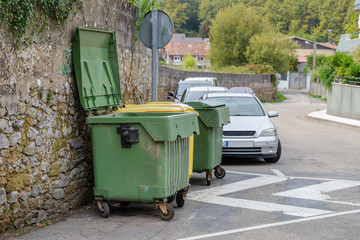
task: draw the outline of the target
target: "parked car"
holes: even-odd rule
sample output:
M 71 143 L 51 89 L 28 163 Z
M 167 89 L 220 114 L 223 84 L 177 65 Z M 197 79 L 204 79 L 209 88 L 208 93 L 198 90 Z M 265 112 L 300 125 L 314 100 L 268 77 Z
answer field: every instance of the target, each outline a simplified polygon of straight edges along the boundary
M 168 99 L 174 98 L 175 103 L 176 102 L 180 102 L 180 101 L 185 90 L 190 87 L 202 86 L 204 87 L 208 86 L 212 86 L 212 85 L 211 81 L 198 81 L 182 80 L 180 81 L 179 81 L 175 92 L 169 92 Z
M 187 88 L 182 96 L 181 101 L 182 102 L 189 102 L 199 100 L 204 94 L 213 93 L 225 93 L 230 91 L 228 89 L 224 87 L 219 87 L 207 86 L 205 87 L 193 87 Z
M 230 92 L 233 93 L 248 93 L 256 95 L 255 94 L 255 92 L 249 87 L 232 87 L 231 89 L 230 87 Z
M 215 77 L 192 77 L 184 79 L 184 81 L 208 81 L 212 84 L 211 85 L 215 86 L 219 86 L 218 81 L 219 80 Z
M 255 96 L 248 93 L 210 93 L 203 96 L 202 99 L 213 99 L 225 104 L 229 107 L 230 115 L 230 124 L 223 127 L 223 148 L 222 152 L 223 156 L 256 157 L 264 158 L 265 162 L 274 163 L 280 160 L 281 154 L 281 143 L 278 137 L 275 125 L 271 122 L 270 118 L 279 116 L 276 111 L 271 111 L 267 114 L 260 100 Z

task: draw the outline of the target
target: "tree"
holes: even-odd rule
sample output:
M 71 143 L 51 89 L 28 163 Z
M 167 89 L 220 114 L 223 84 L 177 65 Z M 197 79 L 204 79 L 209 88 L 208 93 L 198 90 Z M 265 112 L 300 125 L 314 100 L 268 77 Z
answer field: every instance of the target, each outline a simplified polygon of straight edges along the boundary
M 165 1 L 162 1 L 160 5 L 161 9 L 162 9 L 167 12 L 172 19 L 174 23 L 174 32 L 178 33 L 182 33 L 182 27 L 187 24 L 186 23 L 189 18 L 186 13 L 186 9 L 188 8 L 188 4 L 187 2 L 181 3 L 180 0 L 169 0 Z
M 264 31 L 269 31 L 270 26 L 263 17 L 256 12 L 253 8 L 244 6 L 243 4 L 237 4 L 223 10 L 218 13 L 210 29 L 211 41 L 211 59 L 214 64 L 220 66 L 233 65 L 237 66 L 246 63 L 245 52 L 251 38 L 251 37 Z
M 264 32 L 254 36 L 250 39 L 250 43 L 246 51 L 245 56 L 249 63 L 254 64 L 260 64 L 271 65 L 275 71 L 280 72 L 284 72 L 288 70 L 291 66 L 292 60 L 295 54 L 295 50 L 296 46 L 292 41 L 287 39 L 282 35 L 272 32 Z
M 194 69 L 196 65 L 196 60 L 193 56 L 188 53 L 184 58 L 183 63 L 186 69 Z

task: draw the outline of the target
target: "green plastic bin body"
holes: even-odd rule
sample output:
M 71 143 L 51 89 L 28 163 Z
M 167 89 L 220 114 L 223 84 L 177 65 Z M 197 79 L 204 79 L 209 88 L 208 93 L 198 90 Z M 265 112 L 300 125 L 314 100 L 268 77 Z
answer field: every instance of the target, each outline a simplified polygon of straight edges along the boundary
M 199 133 L 197 113 L 153 112 L 123 112 L 106 115 L 86 117 L 86 123 L 91 127 L 95 183 L 94 192 L 96 200 L 132 202 L 166 202 L 167 198 L 189 186 L 188 170 L 189 166 L 189 138 L 195 133 Z M 76 27 L 76 39 L 73 44 L 73 58 L 80 101 L 86 112 L 116 110 L 121 104 L 121 94 L 115 36 L 114 31 Z M 108 215 L 105 210 L 104 215 Z
M 186 102 L 186 104 L 194 108 L 198 113 L 200 135 L 195 135 L 194 140 L 194 148 L 193 171 L 201 173 L 205 171 L 209 172 L 221 163 L 222 155 L 222 146 L 223 126 L 228 124 L 230 122 L 229 109 L 224 104 L 217 102 L 213 100 L 203 100 L 205 101 Z
M 95 182 L 94 193 L 96 200 L 107 200 L 133 202 L 150 202 L 165 201 L 167 197 L 173 196 L 180 190 L 187 188 L 189 184 L 188 171 L 189 165 L 189 139 L 195 129 L 196 132 L 197 118 L 196 113 L 149 113 L 120 113 L 97 117 L 90 117 L 85 120 L 92 128 L 93 154 Z M 130 129 L 138 129 L 138 142 L 130 143 L 130 147 L 126 147 L 122 146 L 122 137 L 118 130 L 119 126 L 128 124 Z M 192 129 L 187 126 L 194 126 Z M 164 131 L 164 129 L 169 129 L 169 131 Z

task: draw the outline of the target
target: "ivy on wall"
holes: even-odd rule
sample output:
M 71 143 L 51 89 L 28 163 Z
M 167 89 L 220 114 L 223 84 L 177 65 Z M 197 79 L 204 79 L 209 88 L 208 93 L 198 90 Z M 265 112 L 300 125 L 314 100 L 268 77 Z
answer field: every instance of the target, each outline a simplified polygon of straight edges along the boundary
M 13 40 L 16 48 L 18 48 L 20 43 L 23 43 L 27 48 L 34 40 L 36 35 L 38 39 L 41 33 L 46 29 L 50 29 L 50 23 L 59 26 L 68 18 L 71 13 L 82 7 L 82 3 L 81 0 L 0 0 L 0 25 L 1 33 Z

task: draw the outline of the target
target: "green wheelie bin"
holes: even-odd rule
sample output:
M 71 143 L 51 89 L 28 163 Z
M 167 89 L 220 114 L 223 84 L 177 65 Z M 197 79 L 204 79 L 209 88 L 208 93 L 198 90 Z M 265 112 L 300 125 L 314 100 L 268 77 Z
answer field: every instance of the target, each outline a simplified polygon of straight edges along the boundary
M 80 102 L 89 115 L 85 121 L 91 128 L 94 176 L 95 184 L 93 193 L 102 217 L 108 217 L 110 213 L 109 202 L 119 202 L 123 207 L 133 202 L 144 203 L 156 203 L 156 207 L 160 210 L 160 215 L 163 220 L 171 220 L 174 216 L 174 209 L 167 202 L 168 198 L 180 193 L 187 191 L 189 184 L 188 172 L 189 166 L 189 138 L 195 133 L 199 133 L 197 112 L 127 112 L 111 113 L 121 107 L 121 96 L 117 54 L 114 31 L 76 27 L 76 39 L 73 44 L 73 57 Z
M 216 178 L 221 179 L 225 176 L 226 172 L 220 165 L 222 158 L 222 146 L 223 126 L 228 124 L 230 122 L 229 109 L 225 105 L 214 100 L 201 100 L 203 101 L 186 102 L 186 104 L 194 108 L 198 112 L 200 135 L 194 135 L 194 140 L 193 172 L 206 172 L 206 179 L 207 185 L 211 184 L 213 170 Z

